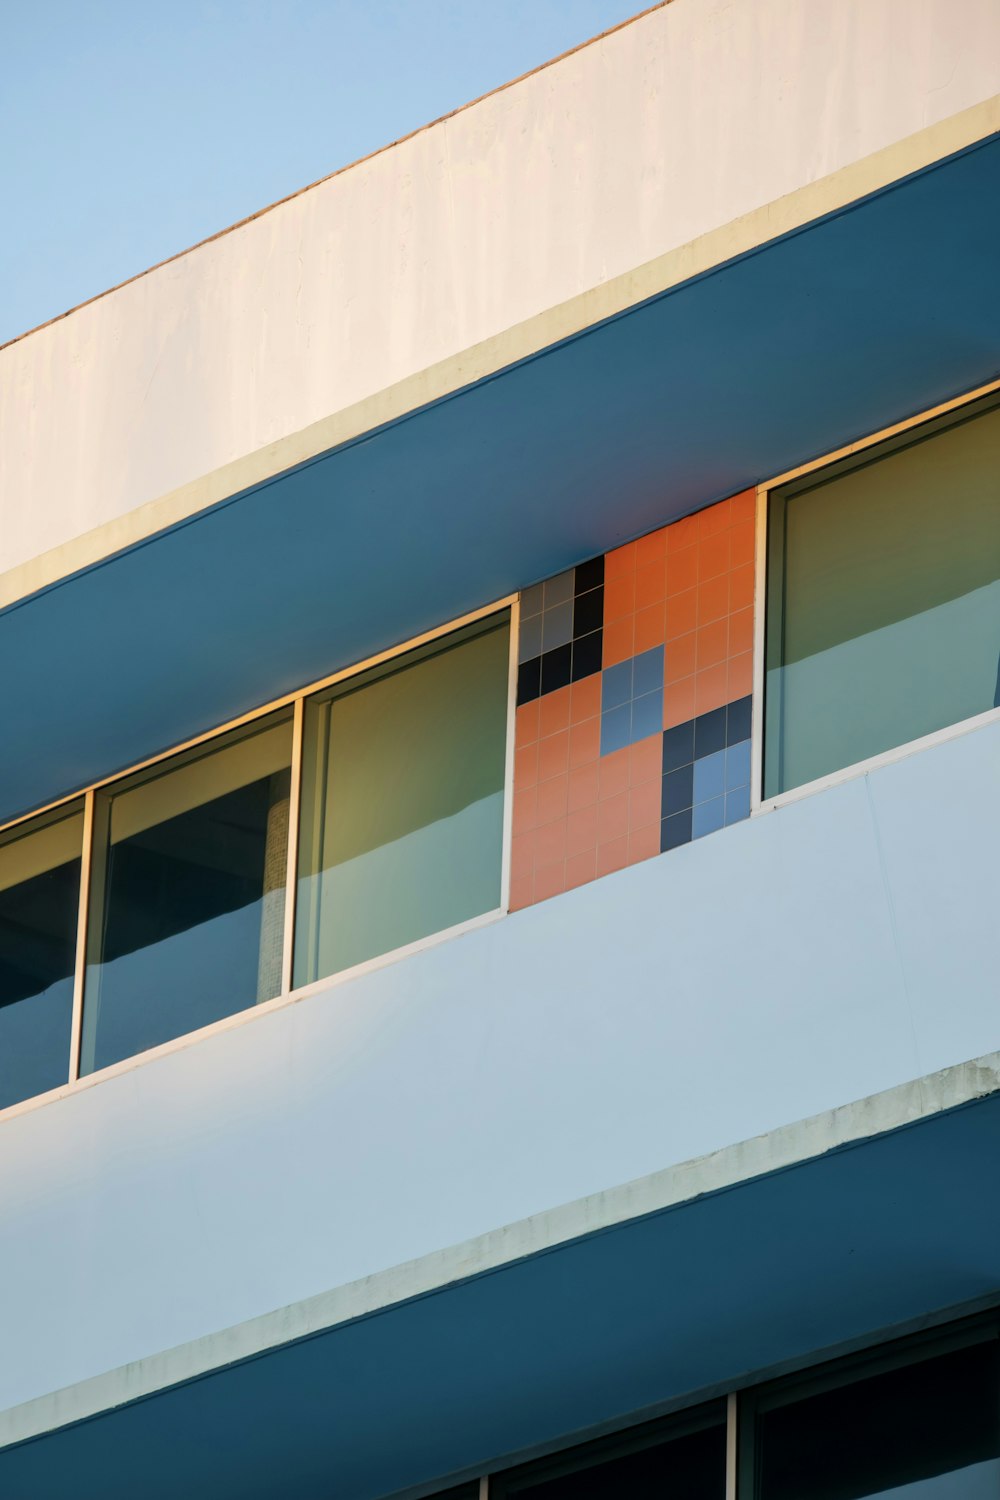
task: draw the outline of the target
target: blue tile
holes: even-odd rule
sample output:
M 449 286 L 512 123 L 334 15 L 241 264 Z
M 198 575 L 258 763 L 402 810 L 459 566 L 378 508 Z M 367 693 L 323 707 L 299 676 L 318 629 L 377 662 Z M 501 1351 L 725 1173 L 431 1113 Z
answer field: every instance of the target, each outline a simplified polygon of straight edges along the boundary
M 694 762 L 694 805 L 722 796 L 724 789 L 724 766 L 725 752 L 721 750 L 703 759 Z
M 632 710 L 631 739 L 633 743 L 662 732 L 663 706 L 663 691 L 662 686 L 659 690 L 647 693 L 633 701 Z
M 609 710 L 630 702 L 632 695 L 632 661 L 630 659 L 604 670 L 602 684 L 602 711 Z
M 521 618 L 523 623 L 524 618 L 541 614 L 543 606 L 543 584 L 538 584 L 521 592 Z
M 545 581 L 544 588 L 544 607 L 547 611 L 552 606 L 573 600 L 575 591 L 575 570 L 570 570 Z
M 724 749 L 726 737 L 726 708 L 723 707 L 695 718 L 695 756 L 699 759 Z
M 663 745 L 663 772 L 667 773 L 693 761 L 694 753 L 694 721 L 690 720 L 682 724 L 675 726 L 665 731 Z
M 692 811 L 688 809 L 675 815 L 664 818 L 661 823 L 661 853 L 690 842 L 692 835 Z
M 727 723 L 726 728 L 727 744 L 732 745 L 751 737 L 752 700 L 750 695 L 728 704 L 727 709 Z
M 724 798 L 720 796 L 694 807 L 692 817 L 692 838 L 698 838 L 722 828 L 724 824 Z
M 725 821 L 727 826 L 750 817 L 750 790 L 748 785 L 732 791 L 727 792 L 725 799 Z
M 661 813 L 664 818 L 668 818 L 672 815 L 691 808 L 693 797 L 693 766 L 688 765 L 667 773 L 663 778 L 662 785 Z
M 631 738 L 631 708 L 628 703 L 602 713 L 601 722 L 600 752 L 602 756 L 611 753 L 628 745 Z
M 518 637 L 518 661 L 522 663 L 542 654 L 542 617 L 540 614 L 526 619 L 522 617 L 519 628 Z
M 750 741 L 748 739 L 740 743 L 729 747 L 725 753 L 725 788 L 727 792 L 749 785 L 750 779 Z
M 543 653 L 568 643 L 573 639 L 573 600 L 567 602 L 551 607 L 546 607 L 542 617 L 543 623 Z
M 633 694 L 636 698 L 659 689 L 661 693 L 664 685 L 664 647 L 659 645 L 636 656 L 633 660 Z

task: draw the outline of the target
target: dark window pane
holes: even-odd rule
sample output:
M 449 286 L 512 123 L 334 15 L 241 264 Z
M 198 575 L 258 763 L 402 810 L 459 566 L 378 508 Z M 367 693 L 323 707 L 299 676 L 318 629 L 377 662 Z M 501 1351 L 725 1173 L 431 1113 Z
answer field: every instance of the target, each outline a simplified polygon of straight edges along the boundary
M 68 815 L 36 820 L 17 836 L 8 835 L 0 845 L 0 1109 L 68 1081 L 83 821 L 82 811 L 77 807 Z
M 894 1500 L 995 1500 L 1000 1493 L 1000 1344 L 995 1340 L 818 1393 L 761 1414 L 757 1421 L 758 1500 L 850 1500 L 892 1493 Z
M 491 1497 L 525 1496 L 525 1500 L 724 1500 L 726 1480 L 726 1434 L 724 1414 L 703 1419 L 684 1420 L 680 1425 L 644 1427 L 609 1442 L 588 1444 L 525 1469 L 498 1476 L 491 1484 Z
M 960 420 L 934 423 L 873 452 L 830 467 L 774 492 L 769 519 L 764 792 L 769 797 L 996 707 L 1000 699 L 1000 409 L 995 407 Z
M 176 759 L 96 799 L 94 865 L 81 1066 L 87 1073 L 273 997 L 280 989 L 290 785 L 291 718 L 287 713 Z

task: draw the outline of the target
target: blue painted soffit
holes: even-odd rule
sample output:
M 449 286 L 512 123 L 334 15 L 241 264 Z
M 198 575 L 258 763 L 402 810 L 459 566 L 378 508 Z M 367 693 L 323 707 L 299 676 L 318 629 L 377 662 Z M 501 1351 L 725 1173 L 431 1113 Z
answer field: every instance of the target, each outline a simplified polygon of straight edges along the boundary
M 275 1496 L 364 1500 L 503 1463 L 601 1424 L 619 1423 L 766 1371 L 909 1325 L 936 1313 L 993 1301 L 1000 1293 L 1000 1195 L 983 1187 L 994 1182 L 1000 1143 L 1000 1094 L 905 1128 L 588 1237 L 319 1334 L 0 1453 L 0 1493 L 54 1500 L 75 1492 L 112 1499 L 269 1500 Z
M 13 607 L 0 616 L 0 819 L 9 818 L 339 668 L 685 513 L 1000 374 L 1000 137 L 995 137 L 848 209 L 693 280 L 473 386 L 297 468 Z

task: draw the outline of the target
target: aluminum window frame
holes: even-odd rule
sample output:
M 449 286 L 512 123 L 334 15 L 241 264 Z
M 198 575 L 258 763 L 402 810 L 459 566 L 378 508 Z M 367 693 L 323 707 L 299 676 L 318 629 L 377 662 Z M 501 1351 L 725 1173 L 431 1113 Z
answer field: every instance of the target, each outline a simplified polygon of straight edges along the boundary
M 0 1109 L 0 1121 L 59 1099 L 298 1001 L 504 917 L 509 911 L 516 697 L 520 594 L 515 592 L 303 686 L 92 783 L 68 793 L 0 825 L 0 835 L 20 828 L 26 833 L 36 820 L 82 801 L 83 813 L 82 859 L 77 925 L 71 1034 L 66 1083 Z M 506 612 L 509 619 L 507 699 L 499 905 L 486 912 L 298 988 L 292 988 L 292 974 L 302 780 L 303 727 L 307 698 L 478 622 Z M 188 752 L 205 747 L 238 729 L 249 727 L 279 710 L 292 708 L 292 755 L 281 978 L 280 994 L 85 1075 L 80 1073 L 88 934 L 91 916 L 96 796 Z
M 906 435 L 913 434 L 912 443 L 920 442 L 917 429 L 935 422 L 947 428 L 949 416 L 957 426 L 964 420 L 963 410 L 981 403 L 988 409 L 1000 396 L 1000 379 L 871 433 L 858 440 L 762 482 L 757 486 L 755 562 L 753 669 L 751 744 L 751 817 L 758 816 L 839 785 L 1000 720 L 1000 706 L 961 720 L 765 798 L 763 794 L 768 583 L 768 551 L 774 492 L 799 479 L 859 458 L 867 451 L 900 438 L 900 447 L 911 446 Z

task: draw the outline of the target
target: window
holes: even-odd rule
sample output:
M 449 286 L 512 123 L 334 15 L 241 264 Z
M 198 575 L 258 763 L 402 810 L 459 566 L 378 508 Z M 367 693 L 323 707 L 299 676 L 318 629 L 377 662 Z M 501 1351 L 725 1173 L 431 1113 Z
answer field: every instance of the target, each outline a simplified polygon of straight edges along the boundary
M 1000 1493 L 1000 1341 L 995 1328 L 980 1335 L 981 1340 L 934 1354 L 927 1347 L 859 1369 L 856 1364 L 757 1396 L 749 1460 L 743 1467 L 741 1492 L 761 1500 L 847 1500 L 891 1494 L 895 1500 L 985 1500 Z
M 85 1074 L 265 1000 L 280 992 L 289 815 L 292 715 L 286 712 L 163 763 L 95 795 L 94 848 L 80 1071 Z
M 67 1082 L 70 1056 L 83 823 L 82 804 L 78 803 L 53 815 L 39 818 L 0 837 L 0 1109 Z
M 306 703 L 294 983 L 300 986 L 489 911 L 500 906 L 509 666 L 509 616 L 478 623 L 320 693 Z
M 764 797 L 771 797 L 998 706 L 1000 693 L 1000 411 L 994 397 L 930 422 L 822 470 L 814 471 L 771 493 L 769 511 L 764 768 Z

